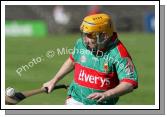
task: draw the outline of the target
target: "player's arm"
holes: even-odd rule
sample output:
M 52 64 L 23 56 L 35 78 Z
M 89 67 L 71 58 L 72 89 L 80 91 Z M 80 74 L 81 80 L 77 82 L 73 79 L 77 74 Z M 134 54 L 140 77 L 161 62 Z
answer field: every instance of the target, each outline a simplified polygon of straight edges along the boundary
M 132 84 L 127 82 L 121 82 L 119 85 L 114 88 L 109 90 L 105 92 L 104 91 L 104 95 L 106 95 L 110 97 L 118 97 L 133 91 L 134 88 Z
M 74 63 L 69 57 L 61 67 L 57 73 L 54 77 L 52 77 L 54 78 L 49 81 L 43 84 L 43 87 L 47 87 L 48 88 L 48 92 L 52 92 L 51 91 L 57 82 L 63 78 L 63 77 L 74 69 Z
M 91 99 L 96 99 L 98 102 L 103 100 L 107 98 L 112 98 L 121 96 L 126 94 L 130 92 L 134 89 L 138 87 L 137 77 L 137 73 L 134 65 L 130 57 L 121 58 L 121 57 L 116 60 L 120 61 L 115 64 L 117 73 L 118 75 L 118 77 L 120 81 L 119 85 L 118 85 L 114 88 L 106 91 L 102 93 L 94 93 L 89 95 L 88 98 Z
M 97 101 L 98 102 L 99 102 L 107 98 L 112 98 L 121 96 L 126 94 L 132 91 L 133 91 L 134 88 L 132 84 L 127 82 L 121 82 L 119 85 L 112 89 L 106 91 L 102 93 L 93 93 L 88 96 L 89 99 L 96 99 Z

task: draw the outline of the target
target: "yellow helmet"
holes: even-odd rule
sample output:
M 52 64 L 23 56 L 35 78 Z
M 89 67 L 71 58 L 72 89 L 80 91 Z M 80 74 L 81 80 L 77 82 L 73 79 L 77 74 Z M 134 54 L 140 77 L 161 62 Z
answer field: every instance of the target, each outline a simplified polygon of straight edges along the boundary
M 89 34 L 90 33 L 94 35 L 94 36 L 98 33 L 105 33 L 109 36 L 107 37 L 111 37 L 112 36 L 114 31 L 115 31 L 112 21 L 111 17 L 109 15 L 105 14 L 95 14 L 93 15 L 92 15 L 85 17 L 80 27 L 81 32 Z

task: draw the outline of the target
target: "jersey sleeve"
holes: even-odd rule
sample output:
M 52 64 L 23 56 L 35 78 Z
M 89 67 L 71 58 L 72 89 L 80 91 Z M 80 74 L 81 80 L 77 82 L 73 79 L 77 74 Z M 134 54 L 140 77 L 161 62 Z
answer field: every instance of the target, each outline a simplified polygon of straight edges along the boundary
M 80 40 L 81 39 L 77 40 L 74 46 L 73 51 L 70 55 L 69 58 L 74 62 L 78 61 L 77 60 L 78 54 L 77 54 L 79 51 L 79 46 Z
M 120 81 L 121 82 L 127 82 L 132 84 L 134 88 L 137 88 L 138 86 L 138 78 L 136 69 L 134 64 L 129 54 L 126 49 L 123 45 L 118 45 L 118 55 L 115 61 L 115 65 L 117 74 Z

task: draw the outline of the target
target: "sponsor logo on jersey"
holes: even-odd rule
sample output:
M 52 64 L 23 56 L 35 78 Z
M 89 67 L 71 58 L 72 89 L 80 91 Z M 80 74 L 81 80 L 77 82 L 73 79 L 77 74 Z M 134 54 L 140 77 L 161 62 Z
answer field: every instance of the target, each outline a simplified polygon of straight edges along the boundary
M 100 87 L 103 87 L 105 85 L 110 85 L 110 81 L 109 78 L 104 78 L 97 76 L 96 76 L 89 74 L 85 73 L 85 71 L 84 70 L 80 70 L 80 71 L 79 75 L 78 80 L 86 82 L 89 82 L 91 84 L 98 84 L 99 82 Z
M 113 88 L 119 84 L 119 81 L 116 73 L 115 72 L 107 73 L 102 72 L 95 70 L 94 69 L 83 66 L 81 64 L 75 63 L 74 80 L 77 83 L 82 86 L 98 90 L 107 90 Z

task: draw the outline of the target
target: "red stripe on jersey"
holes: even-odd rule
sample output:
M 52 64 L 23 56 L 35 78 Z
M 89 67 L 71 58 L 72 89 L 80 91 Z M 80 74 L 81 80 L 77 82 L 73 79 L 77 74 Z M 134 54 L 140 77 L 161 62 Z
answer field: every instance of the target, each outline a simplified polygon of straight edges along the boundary
M 71 53 L 70 56 L 69 56 L 72 61 L 74 62 L 74 59 Z
M 112 72 L 108 74 L 101 72 L 98 71 L 90 68 L 86 67 L 83 66 L 78 63 L 75 63 L 74 80 L 77 83 L 82 86 L 98 90 L 107 90 L 113 88 L 119 84 L 119 80 L 116 73 L 114 72 Z
M 131 58 L 127 50 L 123 44 L 122 44 L 120 40 L 118 43 L 118 46 L 117 47 L 120 54 L 120 56 L 124 58 L 125 57 L 130 57 Z
M 129 79 L 125 78 L 120 81 L 121 82 L 127 82 L 132 84 L 134 88 L 137 88 L 138 87 L 138 83 L 136 81 Z

